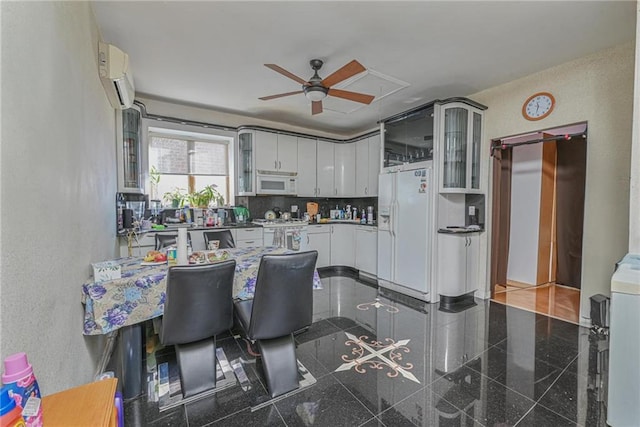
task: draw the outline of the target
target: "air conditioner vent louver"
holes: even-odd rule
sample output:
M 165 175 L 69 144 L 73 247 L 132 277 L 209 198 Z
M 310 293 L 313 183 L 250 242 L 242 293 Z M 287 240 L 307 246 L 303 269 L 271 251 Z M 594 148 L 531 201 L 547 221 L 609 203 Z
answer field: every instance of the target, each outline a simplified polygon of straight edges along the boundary
M 125 109 L 130 108 L 133 104 L 135 93 L 132 74 L 129 64 L 129 56 L 116 47 L 112 45 L 104 43 L 99 43 L 99 74 L 109 100 L 112 106 L 117 109 Z

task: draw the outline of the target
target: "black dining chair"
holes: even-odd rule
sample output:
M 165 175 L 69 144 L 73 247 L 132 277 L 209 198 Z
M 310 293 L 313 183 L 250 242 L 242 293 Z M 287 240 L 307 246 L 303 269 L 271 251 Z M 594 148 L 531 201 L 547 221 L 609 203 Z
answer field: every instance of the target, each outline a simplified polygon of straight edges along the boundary
M 225 229 L 226 230 L 207 231 L 203 233 L 205 244 L 205 248 L 208 249 L 209 247 L 209 241 L 215 240 L 219 240 L 219 249 L 228 248 L 235 248 L 235 244 L 231 230 Z
M 179 266 L 170 267 L 167 274 L 166 300 L 164 306 L 164 313 L 160 330 L 160 340 L 162 344 L 175 346 L 183 397 L 187 398 L 214 388 L 216 384 L 216 335 L 230 329 L 233 324 L 233 307 L 232 290 L 236 263 L 234 259 L 209 265 Z
M 260 262 L 253 300 L 235 301 L 236 315 L 241 326 L 250 340 L 257 343 L 262 359 L 262 364 L 268 391 L 271 397 L 276 397 L 299 388 L 297 359 L 295 351 L 294 334 L 309 327 L 312 322 L 313 300 L 313 278 L 318 252 L 314 251 L 277 255 L 264 255 Z
M 155 238 L 155 250 L 159 251 L 164 248 L 169 246 L 176 245 L 177 241 L 177 234 L 156 233 Z M 192 247 L 191 240 L 191 236 L 189 231 L 187 233 L 188 246 Z

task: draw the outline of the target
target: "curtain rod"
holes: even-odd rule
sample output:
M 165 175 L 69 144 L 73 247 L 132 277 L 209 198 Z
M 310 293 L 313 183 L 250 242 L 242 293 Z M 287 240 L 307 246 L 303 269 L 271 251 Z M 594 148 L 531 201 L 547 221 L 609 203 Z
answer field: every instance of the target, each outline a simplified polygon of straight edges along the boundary
M 586 133 L 576 133 L 572 134 L 558 135 L 551 137 L 534 139 L 515 143 L 511 143 L 503 144 L 501 140 L 492 144 L 491 149 L 491 156 L 493 156 L 496 149 L 504 149 L 518 146 L 523 145 L 528 145 L 533 144 L 553 141 L 557 141 L 570 140 L 576 137 L 587 138 Z

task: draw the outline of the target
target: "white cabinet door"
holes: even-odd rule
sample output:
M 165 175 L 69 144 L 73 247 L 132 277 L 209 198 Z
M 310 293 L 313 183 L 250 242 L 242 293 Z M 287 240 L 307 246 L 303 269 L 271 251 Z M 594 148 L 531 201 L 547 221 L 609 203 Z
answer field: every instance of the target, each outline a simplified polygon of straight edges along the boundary
M 297 153 L 298 174 L 297 187 L 298 196 L 303 197 L 316 197 L 316 169 L 317 165 L 316 152 L 316 139 L 298 138 L 297 141 L 298 146 Z
M 368 184 L 367 187 L 366 196 L 371 197 L 378 195 L 378 176 L 380 172 L 381 139 L 380 134 L 377 134 L 368 138 L 369 152 Z
M 478 233 L 473 233 L 471 234 L 467 234 L 467 249 L 466 253 L 467 257 L 466 267 L 466 293 L 479 290 L 479 265 L 478 261 L 479 255 L 479 242 L 480 238 Z
M 438 233 L 438 294 L 448 296 L 459 296 L 467 293 L 466 279 L 467 271 L 466 261 L 467 255 L 467 234 L 450 234 Z
M 298 158 L 297 152 L 298 146 L 297 137 L 289 135 L 279 134 L 277 137 L 277 170 L 280 172 L 298 172 L 297 160 Z
M 355 239 L 356 239 L 355 252 L 355 268 L 363 272 L 373 275 L 377 275 L 377 228 L 368 226 L 356 226 Z
M 348 224 L 331 224 L 331 249 L 330 264 L 333 266 L 342 266 L 355 267 L 355 226 Z
M 355 196 L 360 197 L 366 197 L 369 184 L 369 145 L 368 138 L 365 139 L 355 142 L 355 160 L 356 164 L 355 191 Z
M 351 197 L 355 195 L 355 178 L 356 174 L 355 169 L 355 144 L 351 143 L 346 144 L 335 144 L 334 151 L 334 163 L 335 167 L 334 174 L 334 181 L 335 191 L 334 195 L 340 197 Z
M 336 144 L 324 141 L 317 141 L 317 196 L 326 197 L 330 197 L 335 195 L 334 178 L 334 147 Z
M 318 255 L 316 267 L 319 268 L 330 266 L 331 238 L 330 225 L 309 225 L 307 229 L 308 244 L 309 250 L 318 250 Z
M 275 133 L 259 131 L 255 131 L 255 163 L 257 171 L 278 171 L 278 135 Z
M 450 103 L 440 107 L 440 129 L 439 142 L 441 151 L 440 160 L 440 193 L 480 193 L 480 150 L 482 131 L 483 112 L 464 103 Z

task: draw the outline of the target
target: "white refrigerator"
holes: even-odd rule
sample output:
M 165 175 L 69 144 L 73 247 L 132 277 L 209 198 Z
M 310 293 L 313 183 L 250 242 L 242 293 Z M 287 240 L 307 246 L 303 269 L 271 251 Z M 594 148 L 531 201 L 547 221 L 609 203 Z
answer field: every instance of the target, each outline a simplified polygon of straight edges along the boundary
M 417 169 L 389 172 L 384 172 L 379 175 L 378 217 L 378 273 L 379 285 L 428 302 L 434 298 L 431 291 L 432 239 L 432 220 L 433 200 L 432 167 L 422 167 Z

